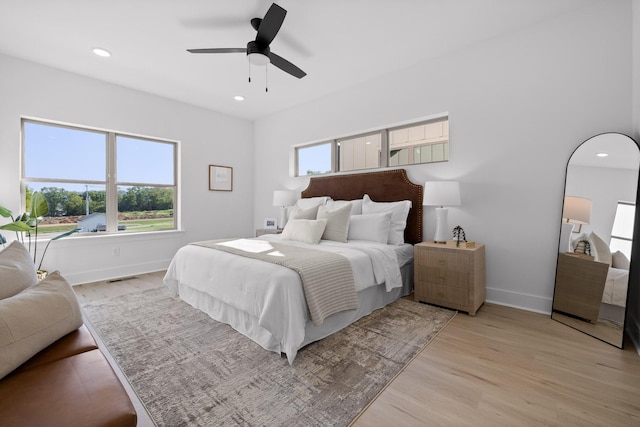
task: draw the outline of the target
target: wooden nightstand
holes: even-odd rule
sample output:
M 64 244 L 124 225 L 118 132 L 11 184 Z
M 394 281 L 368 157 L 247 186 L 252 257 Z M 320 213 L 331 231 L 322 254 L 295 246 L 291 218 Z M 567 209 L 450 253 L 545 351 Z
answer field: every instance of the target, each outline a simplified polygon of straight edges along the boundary
M 256 237 L 260 236 L 264 234 L 281 234 L 283 230 L 284 229 L 266 229 L 262 228 L 260 229 L 256 229 L 255 233 Z
M 596 323 L 598 319 L 609 266 L 608 264 L 594 261 L 592 257 L 567 253 L 561 253 L 558 257 L 558 262 L 553 304 L 553 310 L 559 312 L 572 315 Z
M 468 312 L 472 317 L 485 300 L 485 246 L 476 243 L 474 247 L 456 247 L 455 243 L 442 244 L 431 242 L 422 242 L 414 246 L 414 300 Z

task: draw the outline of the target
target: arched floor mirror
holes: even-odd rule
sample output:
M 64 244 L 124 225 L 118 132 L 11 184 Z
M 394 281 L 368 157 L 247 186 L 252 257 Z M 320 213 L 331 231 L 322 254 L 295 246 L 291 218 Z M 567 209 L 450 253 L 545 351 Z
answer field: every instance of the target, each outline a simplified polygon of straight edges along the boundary
M 640 163 L 640 149 L 636 141 L 628 136 L 618 133 L 604 133 L 586 140 L 574 151 L 567 164 L 564 198 L 552 314 L 553 319 L 615 346 L 622 348 L 624 341 L 624 332 L 630 286 L 640 286 L 629 278 L 633 266 L 631 257 L 636 219 L 636 203 Z M 633 288 L 631 294 L 638 294 Z

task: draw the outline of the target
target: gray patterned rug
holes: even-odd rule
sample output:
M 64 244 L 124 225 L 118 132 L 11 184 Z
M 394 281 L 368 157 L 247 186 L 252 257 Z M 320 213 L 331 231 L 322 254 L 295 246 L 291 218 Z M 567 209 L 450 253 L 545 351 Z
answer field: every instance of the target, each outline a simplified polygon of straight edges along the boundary
M 224 426 L 233 425 L 254 426 L 347 426 L 369 403 L 455 316 L 455 312 L 402 299 L 364 318 L 331 336 L 309 345 L 300 351 L 291 367 L 286 358 L 265 350 L 228 326 L 214 321 L 205 314 L 174 297 L 167 288 L 162 287 L 83 305 L 84 312 L 155 421 L 160 426 Z

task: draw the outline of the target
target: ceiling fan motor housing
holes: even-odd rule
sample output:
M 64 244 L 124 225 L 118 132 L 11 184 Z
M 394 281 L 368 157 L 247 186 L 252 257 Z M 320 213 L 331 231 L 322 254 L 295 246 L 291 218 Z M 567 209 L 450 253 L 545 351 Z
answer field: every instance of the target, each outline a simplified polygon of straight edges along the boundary
M 263 66 L 269 64 L 270 60 L 269 56 L 270 50 L 269 46 L 260 46 L 256 41 L 251 41 L 247 43 L 247 56 L 250 62 L 254 65 L 259 65 Z

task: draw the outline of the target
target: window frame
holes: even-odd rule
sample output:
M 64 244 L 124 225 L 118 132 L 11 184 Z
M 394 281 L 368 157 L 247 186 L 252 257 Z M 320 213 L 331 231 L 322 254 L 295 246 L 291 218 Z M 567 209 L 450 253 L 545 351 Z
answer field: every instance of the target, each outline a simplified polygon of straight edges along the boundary
M 425 165 L 435 163 L 449 162 L 449 149 L 447 148 L 447 159 L 429 162 L 413 163 L 404 165 L 390 166 L 390 140 L 389 133 L 392 131 L 444 121 L 450 122 L 450 114 L 447 112 L 399 123 L 375 129 L 342 136 L 315 142 L 295 145 L 293 152 L 294 159 L 293 177 L 307 177 L 316 175 L 318 174 L 311 174 L 303 175 L 299 174 L 299 151 L 302 149 L 324 144 L 331 144 L 331 171 L 321 174 L 324 175 L 353 172 L 368 170 L 403 167 L 418 165 Z M 351 169 L 340 170 L 340 146 L 341 141 L 359 138 L 376 134 L 380 134 L 381 143 L 379 165 L 378 167 Z M 450 142 L 450 124 L 448 122 L 448 126 L 447 147 Z
M 179 198 L 178 171 L 179 141 L 162 138 L 146 136 L 73 124 L 63 123 L 42 119 L 22 116 L 20 120 L 21 138 L 21 200 L 25 201 L 26 186 L 30 182 L 64 184 L 101 185 L 105 186 L 105 208 L 106 230 L 95 233 L 81 233 L 92 236 L 110 234 L 128 235 L 140 233 L 158 233 L 180 230 L 179 211 L 178 202 Z M 26 142 L 25 131 L 25 123 L 31 123 L 44 126 L 58 127 L 86 132 L 92 132 L 105 135 L 105 181 L 69 179 L 65 178 L 42 178 L 35 176 L 26 177 L 26 166 L 27 162 L 25 146 Z M 173 188 L 173 227 L 169 229 L 123 233 L 118 233 L 118 186 L 133 186 L 163 188 Z M 117 177 L 117 140 L 118 136 L 164 144 L 169 144 L 173 146 L 173 184 L 161 184 L 130 182 L 118 182 Z

